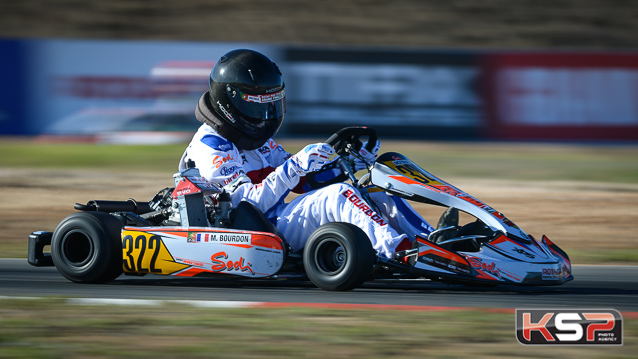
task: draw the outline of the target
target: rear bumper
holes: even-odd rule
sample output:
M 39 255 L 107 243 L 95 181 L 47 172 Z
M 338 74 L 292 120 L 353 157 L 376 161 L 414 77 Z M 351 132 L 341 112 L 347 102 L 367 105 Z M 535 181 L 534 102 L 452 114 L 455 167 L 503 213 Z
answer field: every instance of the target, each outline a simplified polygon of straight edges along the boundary
M 50 253 L 44 252 L 44 247 L 50 245 L 53 234 L 52 232 L 38 231 L 29 234 L 28 245 L 28 263 L 32 265 L 37 267 L 54 266 L 54 264 Z

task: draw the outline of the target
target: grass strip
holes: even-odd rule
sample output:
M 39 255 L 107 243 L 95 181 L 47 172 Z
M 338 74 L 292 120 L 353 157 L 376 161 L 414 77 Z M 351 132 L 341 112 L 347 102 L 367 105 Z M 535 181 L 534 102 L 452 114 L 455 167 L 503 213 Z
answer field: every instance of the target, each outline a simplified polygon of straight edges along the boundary
M 73 305 L 62 298 L 47 298 L 42 300 L 14 299 L 0 300 L 0 357 L 15 358 L 112 358 L 127 357 L 254 358 L 275 358 L 290 357 L 301 358 L 352 357 L 368 358 L 469 357 L 475 358 L 514 357 L 542 358 L 549 357 L 578 358 L 634 358 L 637 349 L 638 320 L 625 318 L 624 329 L 625 344 L 620 347 L 584 347 L 562 346 L 542 347 L 522 346 L 515 338 L 514 313 L 496 313 L 480 309 L 452 311 L 348 310 L 294 307 L 288 308 L 244 308 L 240 309 L 202 308 L 175 304 L 153 307 Z
M 575 144 L 567 145 L 539 143 L 456 143 L 403 141 L 389 140 L 382 142 L 381 152 L 391 151 L 403 153 L 427 170 L 444 178 L 448 177 L 491 178 L 529 180 L 557 180 L 626 183 L 638 183 L 638 146 L 611 146 Z M 148 171 L 173 174 L 187 144 L 155 145 L 108 145 L 77 143 L 40 143 L 27 140 L 10 140 L 0 142 L 0 167 L 12 167 L 61 168 L 65 169 L 78 168 L 110 170 L 116 172 L 134 170 L 138 172 Z M 293 154 L 307 143 L 321 141 L 320 139 L 283 139 L 280 143 Z

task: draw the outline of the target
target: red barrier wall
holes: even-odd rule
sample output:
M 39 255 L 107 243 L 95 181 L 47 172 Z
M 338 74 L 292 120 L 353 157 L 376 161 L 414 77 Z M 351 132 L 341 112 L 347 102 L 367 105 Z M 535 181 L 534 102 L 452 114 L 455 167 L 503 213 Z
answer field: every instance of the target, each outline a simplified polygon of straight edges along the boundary
M 506 53 L 486 55 L 483 60 L 484 76 L 481 83 L 485 94 L 487 114 L 485 135 L 490 138 L 521 139 L 638 140 L 638 54 L 604 53 Z

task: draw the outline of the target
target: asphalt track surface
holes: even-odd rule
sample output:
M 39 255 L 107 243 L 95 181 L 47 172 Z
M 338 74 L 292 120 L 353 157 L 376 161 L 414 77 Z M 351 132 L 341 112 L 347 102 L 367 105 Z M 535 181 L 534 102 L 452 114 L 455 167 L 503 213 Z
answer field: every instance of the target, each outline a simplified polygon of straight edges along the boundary
M 368 282 L 361 288 L 348 292 L 329 292 L 318 289 L 309 282 L 293 279 L 239 280 L 231 278 L 181 278 L 151 275 L 141 277 L 121 276 L 111 283 L 90 285 L 72 283 L 60 275 L 54 267 L 34 267 L 29 265 L 25 259 L 0 259 L 0 297 L 48 297 L 127 299 L 186 300 L 199 301 L 253 301 L 273 303 L 325 303 L 332 304 L 497 308 L 561 308 L 614 309 L 626 312 L 638 312 L 638 266 L 597 266 L 577 265 L 572 269 L 576 279 L 560 286 L 532 287 L 497 286 L 493 287 L 471 287 L 420 280 L 380 280 Z

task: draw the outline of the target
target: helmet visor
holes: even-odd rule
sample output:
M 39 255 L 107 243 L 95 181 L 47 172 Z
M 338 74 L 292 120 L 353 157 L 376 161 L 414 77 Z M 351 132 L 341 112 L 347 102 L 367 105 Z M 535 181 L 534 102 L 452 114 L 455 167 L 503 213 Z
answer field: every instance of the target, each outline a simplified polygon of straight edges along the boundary
M 270 94 L 256 95 L 248 94 L 237 89 L 232 86 L 228 86 L 230 91 L 228 97 L 233 105 L 247 120 L 256 122 L 268 120 L 280 120 L 283 116 L 285 112 L 285 89 Z

